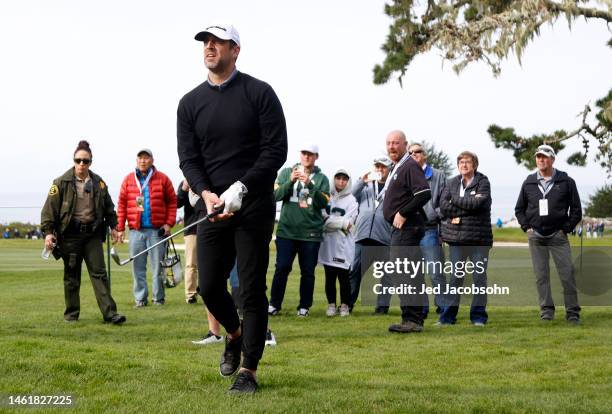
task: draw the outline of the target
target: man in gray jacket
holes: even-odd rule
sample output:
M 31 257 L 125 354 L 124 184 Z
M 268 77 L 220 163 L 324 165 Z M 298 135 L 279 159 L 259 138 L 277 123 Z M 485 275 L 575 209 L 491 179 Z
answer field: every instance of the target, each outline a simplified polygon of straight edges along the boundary
M 440 233 L 439 228 L 441 218 L 439 204 L 441 195 L 446 183 L 446 177 L 441 171 L 432 167 L 427 161 L 427 155 L 422 145 L 418 143 L 413 143 L 409 148 L 409 152 L 413 158 L 423 170 L 431 191 L 431 199 L 425 204 L 424 209 L 426 215 L 427 221 L 425 225 L 425 233 L 420 242 L 420 245 L 425 261 L 431 263 L 443 263 L 444 259 L 444 254 L 441 245 Z M 446 284 L 445 276 L 441 271 L 440 266 L 436 266 L 430 265 L 427 270 L 432 281 L 432 286 L 441 292 L 445 291 L 444 285 Z M 436 313 L 440 314 L 443 307 L 443 294 L 435 294 Z M 423 310 L 423 315 L 424 319 L 428 316 L 429 308 L 428 303 Z
M 351 291 L 351 310 L 358 298 L 362 276 L 376 258 L 372 255 L 367 255 L 367 263 L 361 263 L 363 248 L 375 246 L 388 246 L 390 243 L 391 225 L 384 219 L 382 211 L 382 191 L 389 173 L 392 162 L 387 156 L 383 155 L 374 159 L 374 170 L 368 172 L 358 179 L 351 192 L 359 204 L 359 213 L 356 224 L 355 253 L 349 276 Z M 390 296 L 386 301 L 378 294 L 378 299 L 383 302 L 376 309 L 376 313 L 388 313 Z

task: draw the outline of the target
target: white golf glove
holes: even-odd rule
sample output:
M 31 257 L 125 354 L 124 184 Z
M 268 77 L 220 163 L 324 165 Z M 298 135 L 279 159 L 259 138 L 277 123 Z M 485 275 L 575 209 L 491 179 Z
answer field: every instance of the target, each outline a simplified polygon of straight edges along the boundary
M 188 194 L 189 202 L 192 207 L 195 207 L 196 204 L 201 197 L 195 193 L 190 189 Z
M 243 196 L 248 192 L 246 186 L 239 181 L 234 182 L 220 197 L 224 202 L 224 208 L 223 213 L 232 213 L 237 211 L 241 208 Z

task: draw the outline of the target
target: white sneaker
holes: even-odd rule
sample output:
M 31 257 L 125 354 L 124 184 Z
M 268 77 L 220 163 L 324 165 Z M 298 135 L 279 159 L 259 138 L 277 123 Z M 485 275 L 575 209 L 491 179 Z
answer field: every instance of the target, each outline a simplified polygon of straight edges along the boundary
M 279 310 L 273 306 L 271 305 L 269 305 L 268 310 L 268 314 L 272 316 L 275 316 L 279 314 Z
M 340 309 L 340 315 L 341 317 L 345 317 L 350 316 L 350 312 L 349 307 L 347 304 L 341 304 Z
M 329 304 L 327 309 L 326 314 L 328 317 L 332 317 L 336 315 L 337 313 L 336 303 L 332 303 L 330 304 Z
M 191 341 L 193 344 L 198 345 L 206 345 L 221 342 L 224 340 L 223 336 L 218 336 L 214 334 L 210 331 L 208 331 L 208 333 L 199 340 L 195 341 Z
M 305 308 L 300 308 L 297 312 L 297 316 L 300 317 L 307 317 L 309 314 L 309 310 Z
M 277 344 L 275 336 L 271 330 L 269 328 L 266 333 L 265 347 L 266 346 L 276 346 Z

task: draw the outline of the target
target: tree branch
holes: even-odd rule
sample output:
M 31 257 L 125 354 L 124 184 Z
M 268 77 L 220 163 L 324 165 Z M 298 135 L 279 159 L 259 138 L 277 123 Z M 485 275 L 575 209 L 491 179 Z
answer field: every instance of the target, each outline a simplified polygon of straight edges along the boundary
M 556 12 L 560 12 L 567 13 L 573 16 L 578 17 L 583 16 L 586 18 L 595 18 L 602 19 L 608 22 L 608 23 L 612 22 L 612 12 L 591 8 L 579 7 L 575 5 L 563 4 L 556 3 L 550 0 L 545 0 L 545 3 L 549 10 Z

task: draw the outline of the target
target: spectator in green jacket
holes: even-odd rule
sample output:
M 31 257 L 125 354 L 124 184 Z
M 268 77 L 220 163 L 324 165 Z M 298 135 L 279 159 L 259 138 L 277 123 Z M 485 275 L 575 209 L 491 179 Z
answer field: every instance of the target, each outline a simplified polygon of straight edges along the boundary
M 323 221 L 322 210 L 328 205 L 330 188 L 328 179 L 315 164 L 319 156 L 318 146 L 313 144 L 302 146 L 300 153 L 300 163 L 282 170 L 279 174 L 275 183 L 275 199 L 282 202 L 281 214 L 277 229 L 276 238 L 277 255 L 276 260 L 276 268 L 272 284 L 270 303 L 268 311 L 269 315 L 277 315 L 281 309 L 288 278 L 294 259 L 297 253 L 301 272 L 300 287 L 300 299 L 297 309 L 297 316 L 308 317 L 309 309 L 312 305 L 315 280 L 315 269 L 317 262 L 319 249 L 323 234 Z

